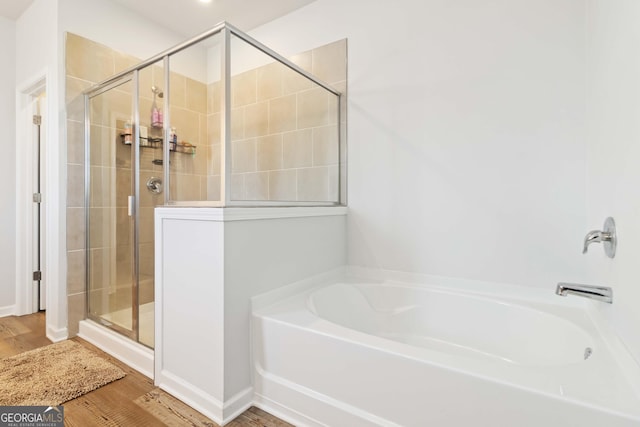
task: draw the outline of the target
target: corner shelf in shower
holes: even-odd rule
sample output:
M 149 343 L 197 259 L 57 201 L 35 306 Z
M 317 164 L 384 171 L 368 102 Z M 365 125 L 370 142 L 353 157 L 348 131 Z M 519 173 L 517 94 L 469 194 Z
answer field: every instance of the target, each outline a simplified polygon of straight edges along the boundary
M 140 138 L 140 147 L 157 149 L 161 149 L 163 146 L 163 142 L 162 138 Z M 196 146 L 192 145 L 184 145 L 184 143 L 178 143 L 175 149 L 170 149 L 170 152 L 174 152 L 186 154 L 190 154 L 195 155 L 196 151 Z M 125 141 L 125 134 L 120 134 L 122 141 L 123 145 L 131 145 L 131 141 Z

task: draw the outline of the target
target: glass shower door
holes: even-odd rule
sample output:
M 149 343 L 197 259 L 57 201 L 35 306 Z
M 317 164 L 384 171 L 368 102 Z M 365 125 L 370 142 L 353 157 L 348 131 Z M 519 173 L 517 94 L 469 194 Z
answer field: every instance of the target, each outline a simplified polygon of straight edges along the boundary
M 131 208 L 130 197 L 133 193 L 134 157 L 132 128 L 133 92 L 132 76 L 128 76 L 105 90 L 90 97 L 88 101 L 89 136 L 87 150 L 87 168 L 89 185 L 87 197 L 87 215 L 88 317 L 137 341 L 137 328 L 135 316 L 136 294 L 136 263 L 133 247 L 135 236 L 135 219 Z

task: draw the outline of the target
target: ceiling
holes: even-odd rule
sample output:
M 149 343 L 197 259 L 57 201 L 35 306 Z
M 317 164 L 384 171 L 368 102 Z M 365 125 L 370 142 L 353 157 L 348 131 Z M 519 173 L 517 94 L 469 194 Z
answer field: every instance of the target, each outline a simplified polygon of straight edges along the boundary
M 193 36 L 209 29 L 221 21 L 227 21 L 244 31 L 248 31 L 258 26 L 275 19 L 313 2 L 315 0 L 214 0 L 206 5 L 198 0 L 110 0 L 124 6 L 180 35 L 187 37 Z M 0 0 L 0 15 L 11 20 L 16 20 L 35 0 Z
M 33 0 L 0 0 L 0 16 L 7 18 L 11 20 L 16 20 L 33 2 Z
M 186 37 L 194 36 L 211 28 L 216 24 L 222 21 L 227 21 L 242 30 L 247 31 L 289 13 L 314 1 L 315 0 L 214 0 L 206 5 L 198 0 L 110 0 L 122 5 L 175 32 Z

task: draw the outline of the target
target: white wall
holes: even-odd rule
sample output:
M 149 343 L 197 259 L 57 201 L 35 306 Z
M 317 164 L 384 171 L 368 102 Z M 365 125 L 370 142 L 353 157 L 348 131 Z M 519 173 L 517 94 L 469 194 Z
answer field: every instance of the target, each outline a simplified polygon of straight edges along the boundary
M 506 282 L 541 287 L 553 291 L 558 280 L 584 280 L 586 267 L 580 244 L 586 231 L 585 207 L 586 203 L 584 129 L 585 45 L 584 34 L 585 4 L 583 0 L 524 0 L 495 2 L 420 0 L 387 1 L 379 0 L 320 0 L 251 32 L 254 37 L 285 56 L 346 37 L 349 44 L 348 143 L 349 263 L 369 267 Z
M 31 86 L 46 77 L 47 121 L 43 149 L 43 164 L 44 170 L 42 191 L 43 195 L 42 213 L 44 225 L 47 235 L 57 237 L 44 240 L 44 260 L 43 269 L 44 281 L 47 287 L 47 336 L 54 341 L 66 337 L 66 291 L 64 273 L 66 264 L 64 257 L 59 256 L 65 252 L 66 239 L 58 237 L 64 235 L 64 212 L 59 185 L 66 177 L 60 167 L 66 154 L 64 141 L 59 139 L 60 119 L 58 112 L 59 94 L 57 64 L 59 51 L 57 41 L 57 2 L 48 0 L 35 0 L 16 22 L 16 71 L 15 86 L 19 92 L 28 94 Z M 31 138 L 28 132 L 30 111 L 24 108 L 24 102 L 18 100 L 19 114 L 17 132 L 20 143 L 15 157 L 17 168 L 17 214 L 16 229 L 19 236 L 15 247 L 19 257 L 16 285 L 22 288 L 31 283 L 31 256 L 30 245 L 32 241 L 30 225 L 27 220 L 32 208 L 32 176 L 27 165 L 32 164 L 31 150 L 23 143 Z M 17 296 L 18 314 L 30 313 L 30 299 L 21 292 Z
M 15 302 L 15 212 L 13 208 L 16 202 L 15 189 L 16 176 L 15 159 L 15 65 L 16 54 L 15 47 L 15 23 L 0 16 L 0 58 L 3 58 L 3 65 L 0 69 L 0 129 L 2 129 L 2 138 L 0 145 L 2 152 L 0 159 L 0 179 L 1 185 L 0 196 L 0 221 L 0 269 L 3 279 L 0 285 L 0 315 L 3 307 L 13 306 Z
M 633 0 L 588 0 L 588 21 L 589 72 L 588 81 L 588 176 L 588 229 L 601 229 L 606 216 L 613 216 L 616 222 L 619 238 L 615 259 L 606 258 L 600 245 L 592 245 L 587 256 L 589 263 L 590 282 L 613 287 L 614 301 L 612 305 L 599 305 L 612 320 L 615 327 L 635 356 L 636 360 L 640 361 L 640 312 L 637 307 L 640 302 L 640 70 L 640 3 Z

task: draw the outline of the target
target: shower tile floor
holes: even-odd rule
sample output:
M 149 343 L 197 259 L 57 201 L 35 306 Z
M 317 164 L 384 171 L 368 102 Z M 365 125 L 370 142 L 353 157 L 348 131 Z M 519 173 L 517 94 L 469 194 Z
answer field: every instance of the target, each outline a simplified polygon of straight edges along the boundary
M 144 304 L 140 305 L 139 312 L 139 342 L 152 348 L 154 347 L 154 302 Z M 131 306 L 127 308 L 102 315 L 102 318 L 112 323 L 129 330 L 132 330 L 132 311 Z

